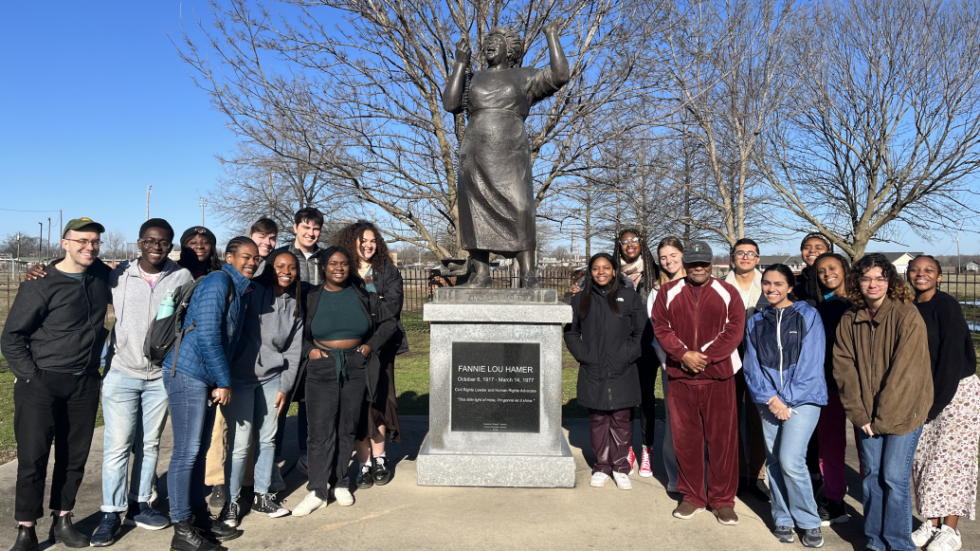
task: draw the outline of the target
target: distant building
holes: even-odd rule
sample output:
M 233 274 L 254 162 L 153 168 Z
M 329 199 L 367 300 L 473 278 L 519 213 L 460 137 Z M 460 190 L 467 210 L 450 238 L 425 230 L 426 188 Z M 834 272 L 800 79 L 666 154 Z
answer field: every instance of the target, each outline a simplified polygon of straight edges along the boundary
M 969 261 L 965 266 L 965 270 L 968 272 L 980 272 L 980 263 L 979 263 L 975 261 Z
M 769 266 L 777 264 L 784 264 L 796 273 L 801 272 L 805 266 L 804 262 L 801 255 L 797 254 L 798 255 L 762 255 L 758 267 L 760 270 L 764 270 Z
M 908 268 L 908 265 L 915 257 L 924 254 L 921 252 L 880 252 L 876 254 L 881 254 L 887 258 L 893 265 L 899 274 L 905 274 Z

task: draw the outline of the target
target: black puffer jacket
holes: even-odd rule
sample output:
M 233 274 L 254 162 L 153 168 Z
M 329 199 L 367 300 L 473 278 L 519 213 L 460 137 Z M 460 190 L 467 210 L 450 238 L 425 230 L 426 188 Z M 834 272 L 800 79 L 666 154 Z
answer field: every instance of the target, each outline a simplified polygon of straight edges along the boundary
M 577 388 L 577 399 L 579 404 L 587 408 L 607 411 L 627 408 L 640 405 L 641 395 L 637 365 L 641 352 L 642 333 L 649 321 L 639 294 L 631 289 L 620 288 L 616 294 L 621 317 L 611 311 L 605 295 L 594 286 L 591 296 L 585 298 L 592 301 L 589 314 L 583 321 L 579 319 L 580 304 L 584 293 L 579 293 L 572 298 L 573 322 L 565 326 L 564 336 L 567 347 L 573 356 L 580 364 Z
M 404 301 L 403 280 L 397 267 L 392 262 L 385 262 L 381 274 L 376 276 L 374 282 L 378 295 L 386 304 L 397 320 L 397 330 L 390 340 L 383 347 L 385 353 L 393 352 L 398 355 L 410 351 L 406 333 L 400 319 Z

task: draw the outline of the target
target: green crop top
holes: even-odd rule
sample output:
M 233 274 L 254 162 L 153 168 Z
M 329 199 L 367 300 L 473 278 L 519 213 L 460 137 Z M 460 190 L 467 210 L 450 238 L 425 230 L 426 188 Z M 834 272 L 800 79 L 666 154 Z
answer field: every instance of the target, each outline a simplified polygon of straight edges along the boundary
M 350 286 L 342 290 L 333 292 L 324 289 L 321 293 L 316 313 L 311 324 L 312 338 L 317 341 L 331 341 L 366 338 L 370 332 L 370 324 L 354 288 Z

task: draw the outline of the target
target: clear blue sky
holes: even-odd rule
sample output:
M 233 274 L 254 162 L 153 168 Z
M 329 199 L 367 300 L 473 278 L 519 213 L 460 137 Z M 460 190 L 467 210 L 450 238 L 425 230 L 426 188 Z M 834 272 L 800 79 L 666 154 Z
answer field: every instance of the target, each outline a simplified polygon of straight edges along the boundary
M 151 216 L 166 217 L 178 232 L 201 221 L 200 197 L 213 187 L 222 171 L 214 155 L 231 151 L 236 141 L 221 115 L 212 110 L 206 93 L 195 88 L 166 33 L 180 40 L 181 11 L 190 26 L 194 12 L 210 21 L 210 12 L 204 0 L 117 1 L 105 2 L 9 2 L 4 5 L 0 33 L 0 209 L 41 210 L 47 212 L 15 212 L 0 210 L 0 236 L 21 231 L 36 235 L 39 222 L 51 215 L 56 236 L 58 209 L 64 209 L 64 220 L 84 215 L 100 221 L 110 230 L 122 230 L 133 242 L 146 213 L 146 185 L 152 185 Z M 935 244 L 924 243 L 909 231 L 902 240 L 912 249 L 955 255 L 955 243 L 950 236 L 937 236 Z M 792 252 L 798 248 L 798 238 L 762 246 L 765 253 Z M 980 239 L 974 234 L 961 234 L 963 253 L 980 251 Z M 209 215 L 208 225 L 223 239 L 231 236 Z M 870 250 L 902 250 L 901 246 L 873 244 Z
M 155 0 L 151 2 L 6 2 L 0 24 L 0 156 L 0 209 L 46 210 L 43 214 L 0 211 L 0 236 L 22 230 L 36 236 L 39 222 L 52 216 L 52 237 L 56 236 L 58 210 L 63 208 L 65 220 L 85 215 L 103 223 L 110 230 L 121 230 L 134 240 L 146 213 L 146 185 L 152 185 L 151 216 L 167 217 L 178 233 L 202 219 L 198 199 L 214 185 L 221 168 L 214 154 L 230 151 L 236 142 L 221 116 L 211 109 L 206 93 L 195 88 L 166 33 L 180 39 L 180 13 L 187 17 L 194 8 L 202 16 L 209 15 L 205 1 Z

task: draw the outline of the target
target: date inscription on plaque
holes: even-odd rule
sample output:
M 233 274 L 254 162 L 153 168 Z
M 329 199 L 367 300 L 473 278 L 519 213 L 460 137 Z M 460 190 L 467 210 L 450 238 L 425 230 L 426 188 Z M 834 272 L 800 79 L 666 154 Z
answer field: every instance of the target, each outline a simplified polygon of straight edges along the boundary
M 457 431 L 500 432 L 525 432 L 536 433 L 540 431 L 540 345 L 536 343 L 480 343 L 455 342 L 452 346 L 452 389 L 451 430 Z

